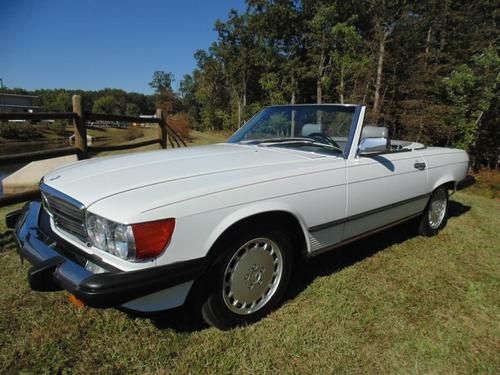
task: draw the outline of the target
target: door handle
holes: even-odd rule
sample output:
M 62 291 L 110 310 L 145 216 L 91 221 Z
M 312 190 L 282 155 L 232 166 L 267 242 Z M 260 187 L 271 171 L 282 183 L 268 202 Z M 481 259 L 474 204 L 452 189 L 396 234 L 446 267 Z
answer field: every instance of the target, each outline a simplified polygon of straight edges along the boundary
M 425 170 L 426 166 L 426 163 L 424 162 L 415 162 L 414 167 L 419 170 Z

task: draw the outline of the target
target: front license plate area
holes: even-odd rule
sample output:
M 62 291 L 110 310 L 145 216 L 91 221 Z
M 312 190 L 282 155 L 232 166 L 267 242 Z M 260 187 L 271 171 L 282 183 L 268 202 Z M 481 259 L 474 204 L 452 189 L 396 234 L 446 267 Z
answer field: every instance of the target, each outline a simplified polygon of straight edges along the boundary
M 68 297 L 69 301 L 73 304 L 79 308 L 81 308 L 85 307 L 85 303 L 72 294 L 69 294 Z

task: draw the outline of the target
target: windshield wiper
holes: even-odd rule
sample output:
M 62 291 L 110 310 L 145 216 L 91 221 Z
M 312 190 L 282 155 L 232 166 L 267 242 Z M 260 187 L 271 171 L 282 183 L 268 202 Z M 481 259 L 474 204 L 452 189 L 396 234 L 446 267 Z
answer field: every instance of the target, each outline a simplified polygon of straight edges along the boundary
M 286 144 L 309 144 L 320 147 L 338 151 L 343 152 L 341 148 L 330 144 L 319 142 L 311 138 L 303 137 L 291 137 L 287 138 L 273 138 L 257 140 L 250 141 L 245 144 L 256 145 L 267 145 L 272 146 L 275 144 L 283 145 Z

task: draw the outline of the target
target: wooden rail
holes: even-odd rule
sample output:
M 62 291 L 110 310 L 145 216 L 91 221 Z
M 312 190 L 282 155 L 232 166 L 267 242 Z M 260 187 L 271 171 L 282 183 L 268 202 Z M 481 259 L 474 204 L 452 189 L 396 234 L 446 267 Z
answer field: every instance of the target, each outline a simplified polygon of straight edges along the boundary
M 100 114 L 88 113 L 87 116 L 87 120 L 92 121 L 117 121 L 119 122 L 124 121 L 138 123 L 160 123 L 160 118 L 147 118 L 128 116 L 108 114 Z
M 150 140 L 128 144 L 121 145 L 99 146 L 89 146 L 89 151 L 97 153 L 98 152 L 113 151 L 124 150 L 128 149 L 141 147 L 154 144 L 159 143 L 159 139 L 152 139 L 154 140 Z
M 157 109 L 155 117 L 149 118 L 131 116 L 89 113 L 83 111 L 84 105 L 83 98 L 79 95 L 73 95 L 72 100 L 73 112 L 46 112 L 24 113 L 0 113 L 0 121 L 13 120 L 29 120 L 33 121 L 63 119 L 73 121 L 74 126 L 75 146 L 39 151 L 6 155 L 0 155 L 0 166 L 23 163 L 50 158 L 77 154 L 79 161 L 99 152 L 124 150 L 136 148 L 159 143 L 162 148 L 167 148 L 168 143 L 173 147 L 187 146 L 185 142 L 179 134 L 167 124 L 166 114 L 163 110 Z M 91 146 L 87 144 L 87 121 L 109 121 L 138 123 L 142 124 L 149 123 L 158 124 L 158 138 L 150 140 L 123 145 Z M 0 197 L 0 207 L 33 199 L 39 196 L 39 191 L 33 191 Z
M 77 154 L 79 150 L 75 147 L 66 147 L 64 148 L 59 148 L 50 150 L 46 150 L 15 154 L 9 155 L 0 155 L 0 165 L 4 165 L 19 164 L 33 161 L 40 160 L 57 157 L 70 155 Z
M 75 112 L 38 112 L 33 113 L 23 112 L 17 113 L 0 113 L 0 120 L 30 120 L 37 121 L 41 120 L 64 119 L 74 120 L 77 116 Z

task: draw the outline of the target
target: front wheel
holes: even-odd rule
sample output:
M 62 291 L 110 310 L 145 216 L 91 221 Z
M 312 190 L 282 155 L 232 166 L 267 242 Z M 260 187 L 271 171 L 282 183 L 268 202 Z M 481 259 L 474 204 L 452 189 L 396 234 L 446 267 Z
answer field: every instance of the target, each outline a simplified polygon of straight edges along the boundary
M 447 221 L 448 201 L 448 190 L 444 187 L 439 187 L 433 191 L 423 215 L 420 220 L 418 228 L 418 234 L 425 236 L 434 236 L 445 226 Z
M 292 269 L 293 259 L 290 242 L 286 234 L 278 230 L 269 230 L 265 231 L 256 231 L 239 239 L 229 240 L 222 250 L 224 254 L 215 265 L 215 286 L 202 306 L 202 316 L 206 322 L 220 329 L 229 329 L 236 326 L 243 325 L 257 321 L 266 315 L 281 302 L 289 282 Z

